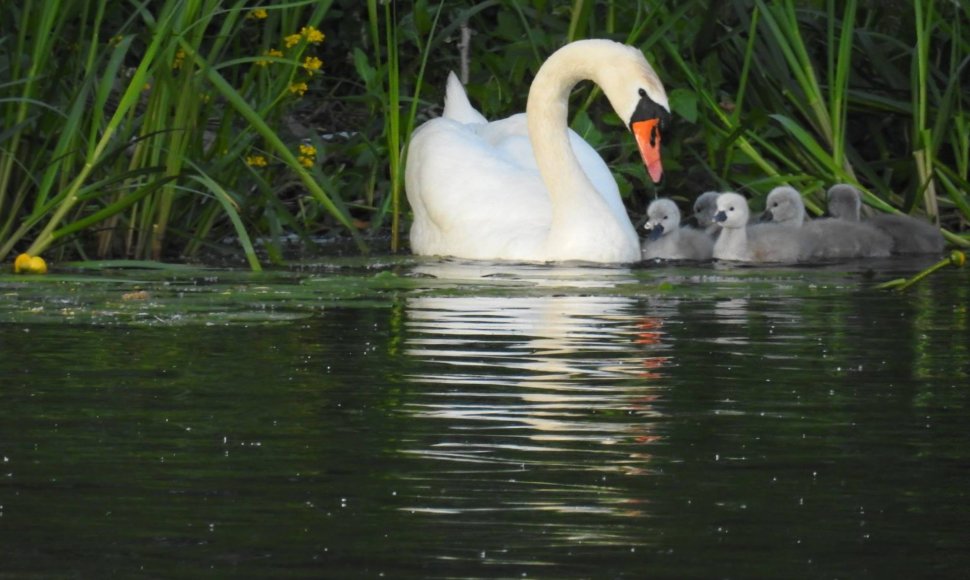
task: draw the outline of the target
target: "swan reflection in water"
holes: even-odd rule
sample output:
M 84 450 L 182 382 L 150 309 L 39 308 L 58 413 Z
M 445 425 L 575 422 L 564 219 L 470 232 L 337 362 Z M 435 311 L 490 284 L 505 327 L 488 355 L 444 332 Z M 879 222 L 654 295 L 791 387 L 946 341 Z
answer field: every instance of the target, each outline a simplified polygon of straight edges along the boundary
M 631 476 L 650 474 L 651 446 L 659 440 L 656 423 L 660 415 L 655 406 L 667 357 L 661 320 L 643 317 L 638 300 L 610 290 L 636 282 L 629 270 L 615 268 L 490 265 L 443 262 L 415 267 L 415 274 L 435 278 L 428 287 L 466 290 L 448 295 L 418 295 L 407 298 L 405 349 L 415 370 L 405 378 L 415 385 L 403 410 L 419 425 L 408 431 L 420 434 L 404 443 L 404 453 L 422 460 L 413 475 L 424 492 L 405 508 L 410 511 L 467 515 L 472 512 L 545 511 L 642 517 L 645 502 L 626 488 Z M 589 541 L 617 542 L 618 528 L 606 526 L 583 531 Z M 501 292 L 487 291 L 494 284 Z

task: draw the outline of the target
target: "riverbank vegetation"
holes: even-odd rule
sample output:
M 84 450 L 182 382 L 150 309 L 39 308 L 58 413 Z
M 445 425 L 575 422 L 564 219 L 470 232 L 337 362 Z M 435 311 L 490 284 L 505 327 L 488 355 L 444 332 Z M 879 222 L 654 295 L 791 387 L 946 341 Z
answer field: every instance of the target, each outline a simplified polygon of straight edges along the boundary
M 665 82 L 674 112 L 674 126 L 664 137 L 664 183 L 649 185 L 634 145 L 595 88 L 587 84 L 574 92 L 571 125 L 597 148 L 614 170 L 632 218 L 637 220 L 655 194 L 688 201 L 707 189 L 742 191 L 757 205 L 773 186 L 786 182 L 803 191 L 810 211 L 820 212 L 824 189 L 835 182 L 857 183 L 875 209 L 918 214 L 940 223 L 952 243 L 967 245 L 970 210 L 970 4 L 942 0 L 890 1 L 651 0 L 646 2 L 521 0 L 379 2 L 375 0 L 254 1 L 188 0 L 110 2 L 103 0 L 25 0 L 7 7 L 0 35 L 0 261 L 24 252 L 57 260 L 113 258 L 191 260 L 216 253 L 244 256 L 251 268 L 283 261 L 287 244 L 313 244 L 322 239 L 351 240 L 360 251 L 404 250 L 409 216 L 402 182 L 408 136 L 416 125 L 440 112 L 446 74 L 455 69 L 466 80 L 471 101 L 490 119 L 523 110 L 530 80 L 546 56 L 570 39 L 609 37 L 642 48 Z

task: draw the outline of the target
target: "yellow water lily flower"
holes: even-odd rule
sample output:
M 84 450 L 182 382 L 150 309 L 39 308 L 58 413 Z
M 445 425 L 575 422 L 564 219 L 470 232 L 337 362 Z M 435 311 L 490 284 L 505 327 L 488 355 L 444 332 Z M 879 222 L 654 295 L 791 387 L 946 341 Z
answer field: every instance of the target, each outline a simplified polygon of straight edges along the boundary
M 31 256 L 25 253 L 21 253 L 21 254 L 17 256 L 14 262 L 14 273 L 17 274 L 25 272 L 29 267 Z
M 31 256 L 26 253 L 22 253 L 14 260 L 14 273 L 19 274 L 42 274 L 47 273 L 48 269 L 45 260 L 38 256 Z
M 30 273 L 39 274 L 45 274 L 48 270 L 47 265 L 44 259 L 38 256 L 31 257 L 29 269 Z

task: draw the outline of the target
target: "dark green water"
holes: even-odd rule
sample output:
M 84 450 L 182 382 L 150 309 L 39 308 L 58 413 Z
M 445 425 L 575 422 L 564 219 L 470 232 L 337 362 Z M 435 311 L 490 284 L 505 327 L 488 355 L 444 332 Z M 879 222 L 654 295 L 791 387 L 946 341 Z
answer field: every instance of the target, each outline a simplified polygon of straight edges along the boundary
M 80 577 L 537 578 L 925 578 L 964 576 L 970 564 L 970 270 L 944 270 L 902 296 L 872 289 L 874 283 L 917 271 L 926 261 L 789 269 L 524 267 L 422 262 L 409 259 L 309 264 L 304 270 L 257 275 L 224 271 L 121 271 L 0 280 L 0 578 Z

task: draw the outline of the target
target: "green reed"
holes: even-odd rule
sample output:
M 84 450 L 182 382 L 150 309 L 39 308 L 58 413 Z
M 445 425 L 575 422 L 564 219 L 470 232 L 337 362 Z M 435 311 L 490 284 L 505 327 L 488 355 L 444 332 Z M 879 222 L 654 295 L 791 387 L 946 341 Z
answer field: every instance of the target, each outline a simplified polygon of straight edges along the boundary
M 136 5 L 125 15 L 107 13 L 105 0 L 58 5 L 27 0 L 17 15 L 18 35 L 0 85 L 5 97 L 0 106 L 5 125 L 16 129 L 0 134 L 0 260 L 18 247 L 36 255 L 79 236 L 93 237 L 97 254 L 157 259 L 174 251 L 188 256 L 199 250 L 207 237 L 234 232 L 252 268 L 260 268 L 250 237 L 267 230 L 266 222 L 299 228 L 290 201 L 280 199 L 278 191 L 259 187 L 280 176 L 291 175 L 304 184 L 306 194 L 363 246 L 341 202 L 323 190 L 316 147 L 278 133 L 284 117 L 320 77 L 314 47 L 322 41 L 299 33 L 321 25 L 331 3 L 302 1 L 267 8 L 260 17 L 243 1 L 182 0 Z M 76 45 L 65 51 L 60 31 L 80 23 L 85 29 Z M 259 158 L 260 171 L 243 161 Z M 258 53 L 250 43 L 255 34 L 260 40 Z M 283 234 L 283 227 L 268 227 L 273 234 Z M 66 53 L 70 61 L 49 57 Z M 250 192 L 261 191 L 257 204 Z
M 966 81 L 970 66 L 969 5 L 931 0 L 882 4 L 832 0 L 588 2 L 424 0 L 412 3 L 342 0 L 260 3 L 241 0 L 170 0 L 124 4 L 121 10 L 104 0 L 23 1 L 9 5 L 13 26 L 0 31 L 0 138 L 0 261 L 19 251 L 53 253 L 55 257 L 192 258 L 231 239 L 253 269 L 282 260 L 284 236 L 337 235 L 368 246 L 360 233 L 386 235 L 391 251 L 405 247 L 399 236 L 409 220 L 403 181 L 408 138 L 418 123 L 440 112 L 446 73 L 468 65 L 468 95 L 489 119 L 523 111 L 529 83 L 544 58 L 568 40 L 604 36 L 641 47 L 664 80 L 674 112 L 674 126 L 664 134 L 665 183 L 647 184 L 634 145 L 620 136 L 623 126 L 589 84 L 574 93 L 571 125 L 595 146 L 614 170 L 631 214 L 642 213 L 647 195 L 671 195 L 686 202 L 705 189 L 737 189 L 759 200 L 774 185 L 787 182 L 801 189 L 810 212 L 821 212 L 824 188 L 839 180 L 859 185 L 870 207 L 938 218 L 950 242 L 966 245 L 970 210 L 970 95 Z M 466 63 L 458 53 L 462 28 L 472 31 Z M 299 34 L 305 26 L 328 34 L 323 44 Z M 307 68 L 307 58 L 323 58 L 325 65 L 315 72 Z M 268 254 L 257 255 L 257 237 Z

